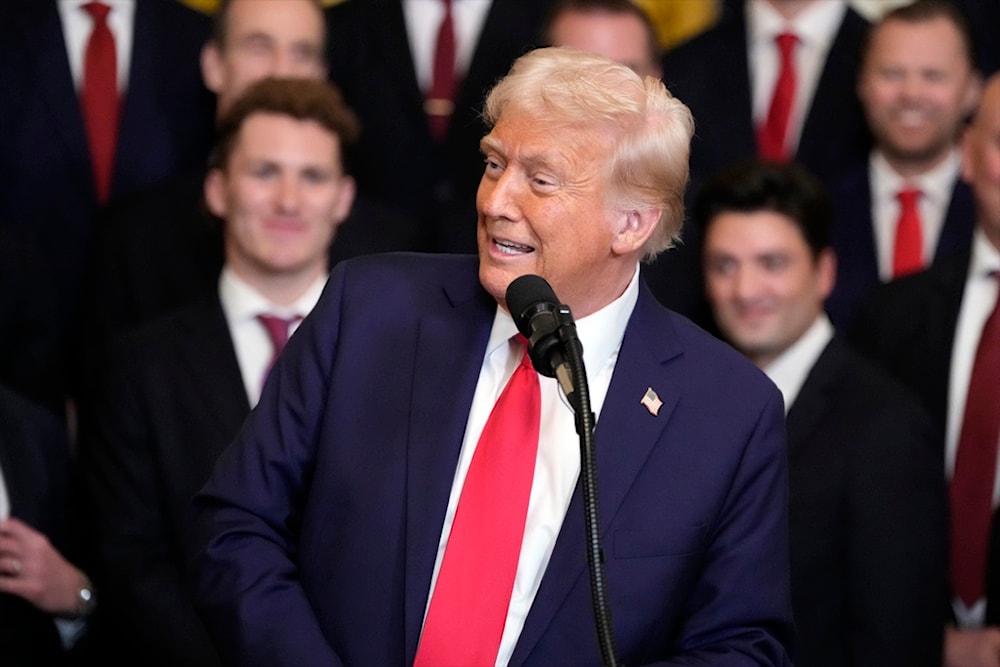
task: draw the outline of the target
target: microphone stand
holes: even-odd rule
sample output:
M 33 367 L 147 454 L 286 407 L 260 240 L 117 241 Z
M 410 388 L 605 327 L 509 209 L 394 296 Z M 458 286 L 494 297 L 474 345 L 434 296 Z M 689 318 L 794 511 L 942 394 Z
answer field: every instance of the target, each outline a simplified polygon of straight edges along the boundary
M 598 493 L 594 437 L 595 417 L 591 409 L 589 389 L 582 353 L 582 348 L 568 307 L 560 305 L 555 314 L 558 325 L 557 331 L 571 375 L 572 391 L 567 397 L 575 414 L 575 426 L 580 439 L 581 461 L 581 478 L 587 545 L 587 556 L 597 634 L 603 663 L 607 667 L 622 667 L 616 657 L 610 607 L 604 573 L 604 555 L 601 543 Z

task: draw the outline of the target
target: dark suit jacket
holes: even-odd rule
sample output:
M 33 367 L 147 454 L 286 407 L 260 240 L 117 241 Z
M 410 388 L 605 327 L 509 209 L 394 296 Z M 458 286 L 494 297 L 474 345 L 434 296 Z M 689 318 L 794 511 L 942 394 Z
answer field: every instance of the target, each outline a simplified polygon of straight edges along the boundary
M 971 255 L 966 253 L 942 261 L 923 271 L 876 287 L 865 300 L 859 311 L 852 338 L 858 348 L 882 364 L 917 393 L 931 417 L 936 440 L 941 448 L 943 462 L 952 348 Z M 1000 514 L 995 511 L 987 569 L 987 601 L 986 622 L 1000 626 Z
M 425 247 L 429 250 L 476 252 L 476 193 L 483 171 L 483 158 L 478 145 L 486 130 L 479 117 L 487 90 L 506 74 L 514 60 L 535 44 L 539 27 L 552 0 L 493 0 L 472 59 L 459 91 L 447 138 L 441 146 L 434 146 L 423 107 L 423 97 L 413 68 L 401 0 L 368 0 L 341 3 L 328 10 L 330 78 L 341 87 L 348 104 L 357 112 L 362 124 L 362 139 L 351 154 L 352 168 L 362 192 L 415 218 L 425 231 Z
M 11 514 L 44 534 L 57 549 L 66 550 L 68 540 L 69 448 L 65 428 L 55 417 L 4 387 L 0 387 L 0 462 L 11 505 Z M 38 610 L 31 604 L 16 596 L 0 594 L 0 663 L 7 667 L 45 667 L 68 664 L 52 616 Z
M 222 652 L 240 665 L 411 665 L 419 638 L 442 523 L 483 354 L 497 305 L 479 285 L 476 257 L 391 254 L 342 262 L 334 271 L 323 297 L 286 347 L 254 412 L 196 500 L 197 540 L 192 551 L 197 600 Z M 680 664 L 679 655 L 728 665 L 790 664 L 784 648 L 790 640 L 784 433 L 781 399 L 773 385 L 737 353 L 660 307 L 642 286 L 595 432 L 608 589 L 619 658 L 626 664 Z M 586 563 L 582 500 L 577 488 L 510 665 L 600 665 Z M 655 417 L 639 401 L 651 386 L 665 403 Z
M 37 230 L 48 267 L 59 291 L 56 310 L 67 325 L 75 311 L 82 277 L 90 251 L 98 207 L 79 100 L 71 77 L 56 0 L 10 0 L 0 3 L 0 25 L 5 26 L 5 37 L 0 43 L 0 98 L 6 101 L 0 109 L 0 182 L 5 183 L 0 198 L 0 221 Z M 210 18 L 173 0 L 142 0 L 136 3 L 130 78 L 124 95 L 112 186 L 112 198 L 150 186 L 200 161 L 207 151 L 213 129 L 214 101 L 201 82 L 198 53 L 212 31 Z
M 147 323 L 117 339 L 101 406 L 83 437 L 83 462 L 90 493 L 94 499 L 100 542 L 102 604 L 120 641 L 121 658 L 131 664 L 214 666 L 220 663 L 193 607 L 185 580 L 183 556 L 190 500 L 207 479 L 217 456 L 231 442 L 250 409 L 230 336 L 217 296 Z
M 835 337 L 817 360 L 787 415 L 790 479 L 790 521 L 793 605 L 796 621 L 796 664 L 802 667 L 901 666 L 940 666 L 942 628 L 945 622 L 947 533 L 945 488 L 941 452 L 934 442 L 929 419 L 915 398 L 897 382 Z
M 825 306 L 835 326 L 846 331 L 852 327 L 855 314 L 865 295 L 871 288 L 880 283 L 873 225 L 871 213 L 872 207 L 868 165 L 867 161 L 850 172 L 831 193 L 835 214 L 831 241 L 838 260 L 836 285 Z M 971 246 L 975 217 L 974 201 L 970 189 L 961 179 L 957 178 L 932 262 L 936 263 L 941 259 L 968 252 Z
M 728 8 L 716 25 L 666 53 L 663 60 L 663 79 L 669 90 L 690 108 L 695 121 L 695 135 L 691 143 L 689 203 L 705 181 L 726 165 L 757 155 L 756 135 L 752 117 L 751 82 L 747 54 L 747 31 L 744 2 Z M 831 47 L 803 127 L 795 159 L 828 185 L 832 185 L 844 170 L 867 156 L 871 141 L 860 105 L 854 91 L 857 52 L 868 23 L 849 7 Z M 703 326 L 712 328 L 709 306 L 705 303 L 700 257 L 703 232 L 690 222 L 684 228 L 684 246 L 661 255 L 645 272 L 651 289 L 660 301 L 690 317 Z

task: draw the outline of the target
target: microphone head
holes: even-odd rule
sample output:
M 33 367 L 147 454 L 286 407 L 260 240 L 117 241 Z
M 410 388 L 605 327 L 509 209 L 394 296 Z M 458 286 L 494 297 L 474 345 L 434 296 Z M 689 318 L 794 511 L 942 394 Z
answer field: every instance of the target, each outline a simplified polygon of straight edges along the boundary
M 542 311 L 552 311 L 558 307 L 559 302 L 550 284 L 542 277 L 530 273 L 519 277 L 510 283 L 507 289 L 505 298 L 508 310 L 522 335 L 530 339 L 533 332 L 532 321 L 535 315 Z

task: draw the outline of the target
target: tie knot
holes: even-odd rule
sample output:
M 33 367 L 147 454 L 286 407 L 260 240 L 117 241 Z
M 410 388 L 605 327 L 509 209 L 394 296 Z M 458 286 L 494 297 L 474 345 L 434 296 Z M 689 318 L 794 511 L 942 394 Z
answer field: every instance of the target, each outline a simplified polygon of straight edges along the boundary
M 912 206 L 917 203 L 922 194 L 921 190 L 916 188 L 906 187 L 898 192 L 897 197 L 904 206 Z
M 522 334 L 518 333 L 514 338 L 515 342 L 522 348 L 523 353 L 520 361 L 520 365 L 532 370 L 534 370 L 529 353 L 529 340 Z
M 777 35 L 775 39 L 782 55 L 787 57 L 791 54 L 798 40 L 797 36 L 793 33 L 789 32 L 784 32 Z
M 82 8 L 89 13 L 94 20 L 96 24 L 104 23 L 111 9 L 109 6 L 101 2 L 92 1 L 83 5 Z
M 267 332 L 276 352 L 280 351 L 284 346 L 288 339 L 290 326 L 302 319 L 300 315 L 284 318 L 268 314 L 261 314 L 256 317 L 262 324 Z

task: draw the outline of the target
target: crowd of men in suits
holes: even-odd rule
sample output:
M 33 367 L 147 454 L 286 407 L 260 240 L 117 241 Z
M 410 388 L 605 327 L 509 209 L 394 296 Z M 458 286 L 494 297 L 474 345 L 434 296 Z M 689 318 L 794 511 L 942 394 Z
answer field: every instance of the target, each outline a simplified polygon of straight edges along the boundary
M 997 289 L 989 274 L 1000 252 L 1000 90 L 994 46 L 976 43 L 990 10 L 978 3 L 924 0 L 891 11 L 873 26 L 845 3 L 816 0 L 730 1 L 714 27 L 661 55 L 652 23 L 626 0 L 426 0 L 347 0 L 329 8 L 314 0 L 225 0 L 212 18 L 170 0 L 106 0 L 120 104 L 109 189 L 96 177 L 86 109 L 81 104 L 93 18 L 84 0 L 7 0 L 0 9 L 9 36 L 0 46 L 0 301 L 6 314 L 0 334 L 0 664 L 81 664 L 113 656 L 155 664 L 218 665 L 219 659 L 190 599 L 184 551 L 187 505 L 256 402 L 270 362 L 271 333 L 256 315 L 277 310 L 289 335 L 310 311 L 331 268 L 346 258 L 391 251 L 476 252 L 476 194 L 483 171 L 483 95 L 529 48 L 552 43 L 601 53 L 661 80 L 694 114 L 686 222 L 681 242 L 641 268 L 656 299 L 733 345 L 770 376 L 784 394 L 789 443 L 792 578 L 803 665 L 1000 665 L 1000 620 L 995 607 L 1000 538 L 989 537 L 980 596 L 960 601 L 947 580 L 950 528 L 948 486 L 954 474 L 973 357 Z M 299 258 L 261 242 L 257 225 L 266 172 L 298 182 L 294 194 L 273 185 L 268 205 L 321 221 Z M 781 154 L 762 156 L 761 133 L 782 65 L 774 37 L 795 28 L 798 69 Z M 793 298 L 760 281 L 755 293 L 722 270 L 782 253 L 751 248 L 769 238 L 804 267 Z M 428 122 L 427 90 L 435 84 L 435 35 L 446 12 L 456 28 L 454 92 L 443 135 Z M 918 189 L 918 260 L 904 271 L 893 264 L 900 186 Z M 754 345 L 754 307 L 796 314 L 780 345 L 763 355 Z M 311 97 L 344 115 L 313 136 L 286 98 Z M 52 582 L 49 596 L 3 586 L 28 576 Z M 284 92 L 273 77 L 305 81 Z M 49 565 L 25 567 L 30 554 Z M 238 163 L 253 148 L 258 162 Z

